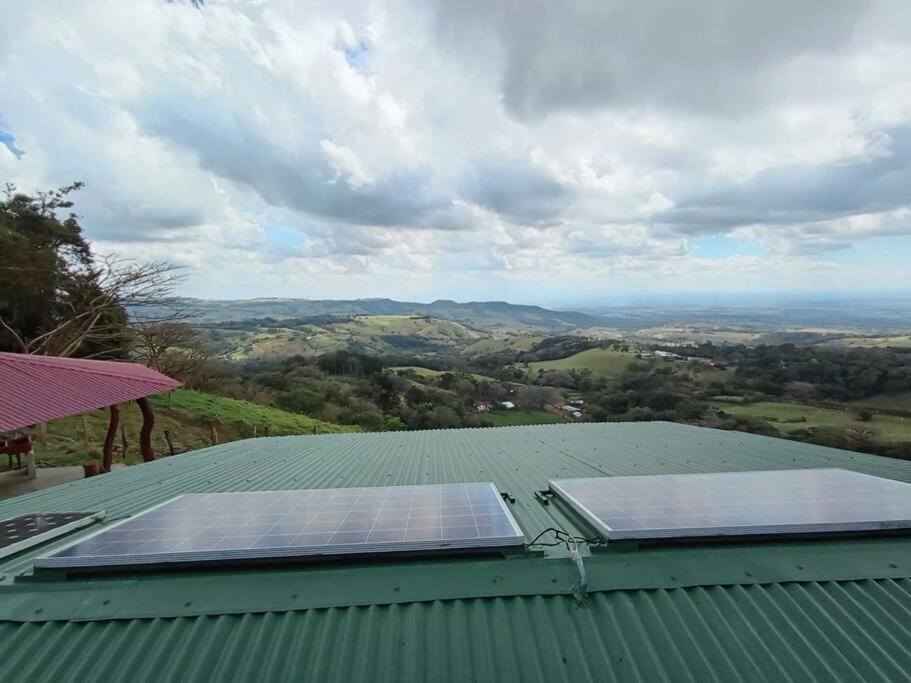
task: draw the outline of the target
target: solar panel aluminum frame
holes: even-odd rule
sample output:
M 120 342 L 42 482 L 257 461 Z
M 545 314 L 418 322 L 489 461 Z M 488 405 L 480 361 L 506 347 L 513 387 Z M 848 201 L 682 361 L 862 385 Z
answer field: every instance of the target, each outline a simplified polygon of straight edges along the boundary
M 184 498 L 200 494 L 182 494 L 78 539 L 73 542 L 37 558 L 34 565 L 38 569 L 67 569 L 76 570 L 114 568 L 142 568 L 254 561 L 291 561 L 297 559 L 314 559 L 346 556 L 353 557 L 406 554 L 428 552 L 442 553 L 462 551 L 507 550 L 523 547 L 527 540 L 492 481 L 487 483 L 514 532 L 515 536 L 465 539 L 353 544 L 341 544 L 330 546 L 304 546 L 281 548 L 258 548 L 202 550 L 127 556 L 108 556 L 54 557 L 59 553 L 162 507 Z M 212 493 L 288 493 L 287 489 L 281 491 L 241 491 Z M 407 486 L 377 487 L 380 488 L 406 488 Z
M 608 541 L 637 541 L 734 537 L 786 536 L 793 535 L 847 533 L 858 532 L 911 530 L 911 519 L 854 521 L 818 522 L 807 524 L 772 524 L 760 525 L 623 529 L 612 528 L 578 499 L 561 486 L 560 482 L 573 480 L 548 480 L 549 488 L 598 531 Z M 834 471 L 862 477 L 871 477 L 899 484 L 904 483 L 839 468 L 817 468 L 821 471 Z M 582 478 L 583 479 L 609 479 L 609 477 Z M 771 472 L 771 470 L 762 470 L 755 473 Z M 731 474 L 745 474 L 748 472 L 735 472 Z M 798 472 L 804 472 L 808 470 L 792 470 Z M 637 475 L 642 476 L 661 476 L 657 475 Z M 705 473 L 710 474 L 727 474 L 723 473 Z
M 43 533 L 32 536 L 0 548 L 0 558 L 4 558 L 30 548 L 44 543 L 89 525 L 104 518 L 106 513 L 102 510 L 60 526 L 49 529 Z

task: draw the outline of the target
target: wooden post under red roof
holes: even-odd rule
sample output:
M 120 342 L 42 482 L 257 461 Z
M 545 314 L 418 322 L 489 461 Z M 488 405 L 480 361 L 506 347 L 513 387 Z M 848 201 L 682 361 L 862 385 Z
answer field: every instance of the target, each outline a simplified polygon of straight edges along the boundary
M 154 423 L 154 413 L 150 403 L 146 397 L 135 399 L 143 415 L 143 421 L 139 437 L 140 445 L 140 450 L 144 462 L 153 461 L 155 457 L 151 442 L 151 434 Z
M 119 407 L 115 404 L 110 406 L 110 418 L 103 449 L 102 472 L 110 472 L 112 468 L 113 448 L 119 422 Z

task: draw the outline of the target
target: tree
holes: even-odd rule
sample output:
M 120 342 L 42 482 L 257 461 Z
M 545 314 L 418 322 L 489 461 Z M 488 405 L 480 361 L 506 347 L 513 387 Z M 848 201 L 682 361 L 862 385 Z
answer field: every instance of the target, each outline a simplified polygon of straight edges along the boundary
M 75 214 L 61 219 L 56 213 L 73 206 L 66 196 L 82 187 L 81 182 L 55 191 L 39 193 L 34 197 L 15 192 L 15 187 L 7 183 L 3 201 L 0 201 L 0 253 L 5 254 L 0 271 L 0 350 L 22 351 L 23 340 L 31 340 L 54 328 L 70 311 L 77 291 L 90 279 L 91 253 Z
M 198 330 L 185 323 L 163 321 L 165 322 L 137 322 L 132 328 L 132 356 L 149 367 L 188 383 L 196 382 L 212 360 L 213 354 Z
M 538 377 L 538 383 L 545 386 L 563 387 L 570 388 L 575 387 L 575 378 L 568 372 L 560 370 L 556 370 L 543 373 Z
M 389 415 L 385 417 L 384 430 L 387 431 L 398 431 L 407 430 L 408 427 L 401 417 Z
M 290 412 L 315 415 L 324 408 L 325 402 L 324 398 L 315 392 L 304 389 L 297 389 L 281 393 L 276 396 L 276 404 L 281 408 Z
M 74 212 L 62 219 L 57 213 L 73 207 L 68 195 L 83 186 L 80 182 L 51 192 L 40 192 L 34 197 L 15 192 L 14 186 L 7 185 L 4 199 L 0 203 L 0 254 L 9 255 L 0 266 L 0 349 L 40 355 L 124 357 L 129 344 L 128 315 L 150 322 L 179 319 L 183 312 L 168 306 L 174 302 L 173 289 L 183 278 L 179 268 L 163 262 L 143 264 L 110 256 L 98 258 L 93 255 Z
M 436 405 L 425 417 L 425 423 L 426 427 L 431 429 L 460 427 L 462 422 L 459 416 L 451 407 L 444 405 Z
M 528 386 L 518 389 L 516 395 L 516 403 L 521 406 L 527 408 L 541 409 L 548 404 L 556 401 L 559 397 L 559 393 L 552 388 L 535 386 Z

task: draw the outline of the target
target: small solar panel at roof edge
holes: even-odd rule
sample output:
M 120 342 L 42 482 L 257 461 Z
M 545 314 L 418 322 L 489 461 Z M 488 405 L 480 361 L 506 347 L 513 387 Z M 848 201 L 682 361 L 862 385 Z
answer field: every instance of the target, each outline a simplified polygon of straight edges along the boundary
M 198 562 L 293 559 L 383 553 L 509 548 L 524 545 L 525 538 L 492 482 L 450 484 L 280 491 L 189 494 L 175 498 L 36 561 L 36 568 L 93 568 L 180 564 Z
M 556 480 L 550 482 L 551 489 L 586 519 L 608 540 L 674 538 L 877 531 L 911 528 L 911 484 L 840 469 L 788 470 L 669 475 L 652 475 Z
M 90 524 L 104 516 L 104 511 L 78 511 L 74 512 L 31 513 L 0 521 L 0 557 L 5 557 Z

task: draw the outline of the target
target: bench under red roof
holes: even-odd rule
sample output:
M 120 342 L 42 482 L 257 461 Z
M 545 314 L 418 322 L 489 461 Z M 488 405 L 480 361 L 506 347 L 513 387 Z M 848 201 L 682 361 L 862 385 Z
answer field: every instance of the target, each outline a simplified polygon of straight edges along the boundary
M 180 387 L 182 383 L 147 367 L 135 363 L 40 356 L 0 352 L 0 431 L 6 431 L 114 405 Z

